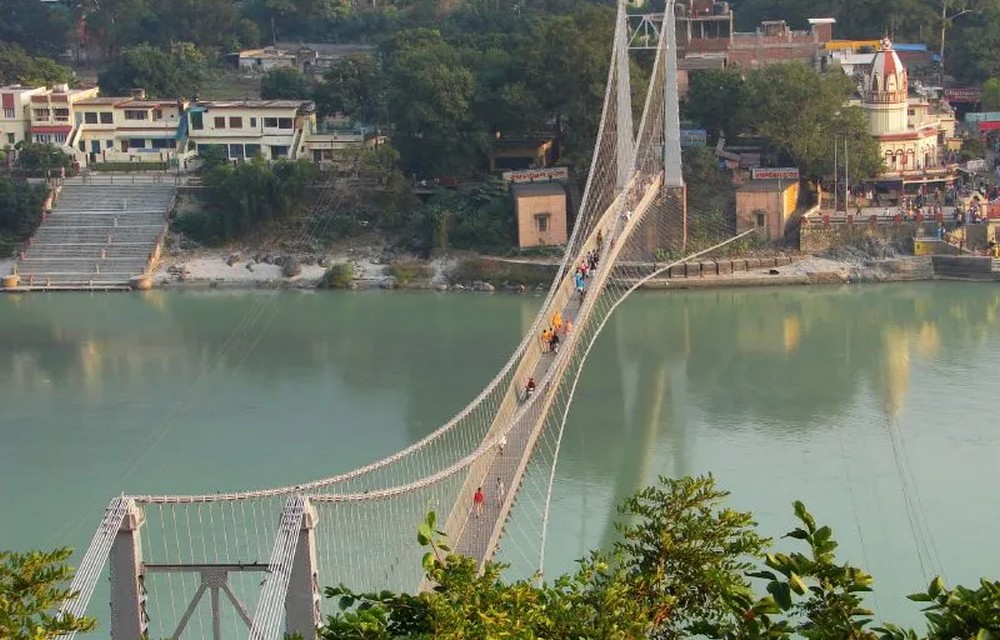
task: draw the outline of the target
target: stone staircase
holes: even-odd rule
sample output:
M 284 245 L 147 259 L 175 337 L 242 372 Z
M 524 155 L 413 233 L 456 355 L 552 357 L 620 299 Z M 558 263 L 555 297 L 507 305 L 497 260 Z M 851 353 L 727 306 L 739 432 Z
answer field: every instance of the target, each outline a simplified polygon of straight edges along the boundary
M 129 288 L 131 278 L 145 273 L 158 250 L 169 212 L 176 194 L 176 186 L 160 184 L 94 185 L 64 184 L 52 211 L 38 228 L 16 265 L 20 289 L 62 288 L 67 289 L 102 289 Z

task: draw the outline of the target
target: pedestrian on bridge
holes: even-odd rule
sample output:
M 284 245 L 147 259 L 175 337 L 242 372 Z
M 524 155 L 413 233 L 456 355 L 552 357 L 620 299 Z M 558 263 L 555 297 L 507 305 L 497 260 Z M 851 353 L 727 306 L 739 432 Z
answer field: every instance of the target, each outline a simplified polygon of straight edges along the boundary
M 507 438 L 506 434 L 502 434 L 500 438 L 497 443 L 499 455 L 503 455 L 505 447 L 507 443 Z
M 485 500 L 485 496 L 482 490 L 482 487 L 478 487 L 474 495 L 474 506 L 476 518 L 478 518 L 482 515 L 484 507 Z
M 497 492 L 497 502 L 498 506 L 502 506 L 505 492 L 505 484 L 503 479 L 501 476 L 497 476 L 496 480 Z

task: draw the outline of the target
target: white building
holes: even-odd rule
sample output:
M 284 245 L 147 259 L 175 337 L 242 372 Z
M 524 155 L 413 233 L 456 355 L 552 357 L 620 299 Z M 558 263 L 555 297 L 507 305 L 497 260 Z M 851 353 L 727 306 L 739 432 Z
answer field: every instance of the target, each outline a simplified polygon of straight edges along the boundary
M 955 117 L 947 107 L 931 105 L 925 98 L 910 98 L 907 72 L 893 48 L 890 40 L 886 38 L 882 42 L 862 80 L 862 106 L 868 115 L 870 132 L 878 142 L 887 176 L 899 176 L 903 182 L 935 182 L 948 179 L 944 175 L 949 173 L 945 165 L 945 140 L 954 136 Z

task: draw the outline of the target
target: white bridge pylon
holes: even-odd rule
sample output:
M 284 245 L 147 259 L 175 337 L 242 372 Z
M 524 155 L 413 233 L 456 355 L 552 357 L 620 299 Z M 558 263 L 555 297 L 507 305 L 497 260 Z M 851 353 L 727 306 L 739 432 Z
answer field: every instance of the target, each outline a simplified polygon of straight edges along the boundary
M 619 0 L 604 105 L 587 182 L 562 262 L 535 321 L 502 369 L 472 402 L 430 435 L 393 455 L 353 471 L 292 486 L 238 492 L 197 495 L 133 495 L 116 498 L 110 504 L 71 586 L 81 597 L 66 604 L 63 611 L 85 614 L 97 583 L 107 566 L 111 589 L 110 633 L 115 640 L 148 637 L 277 640 L 287 631 L 311 638 L 321 621 L 320 586 L 344 584 L 356 590 L 413 589 L 422 583 L 421 550 L 412 534 L 427 512 L 434 510 L 453 547 L 484 562 L 492 557 L 504 538 L 534 566 L 542 567 L 555 466 L 568 412 L 587 354 L 613 310 L 639 285 L 669 268 L 662 255 L 681 255 L 686 246 L 687 225 L 680 157 L 673 8 L 670 0 L 655 39 L 655 58 L 638 128 L 631 96 L 630 30 L 624 0 Z M 551 352 L 538 339 L 543 330 L 561 322 L 559 352 Z M 578 268 L 595 261 L 581 296 L 574 280 Z M 472 498 L 480 486 L 489 498 L 480 509 Z M 537 380 L 534 394 L 526 395 L 525 384 L 530 376 Z M 509 518 L 516 505 L 525 517 Z

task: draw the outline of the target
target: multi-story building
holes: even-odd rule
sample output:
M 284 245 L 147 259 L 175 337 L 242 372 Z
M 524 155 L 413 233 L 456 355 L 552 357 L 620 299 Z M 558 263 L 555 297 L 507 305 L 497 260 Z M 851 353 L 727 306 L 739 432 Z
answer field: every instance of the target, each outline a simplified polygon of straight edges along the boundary
M 183 100 L 148 100 L 140 89 L 129 97 L 99 96 L 98 88 L 74 89 L 61 85 L 53 88 L 1 87 L 0 149 L 25 139 L 38 143 L 56 144 L 82 164 L 145 162 L 184 168 L 199 151 L 214 147 L 222 149 L 229 160 L 238 161 L 260 156 L 267 160 L 303 158 L 317 162 L 332 162 L 337 151 L 351 147 L 372 146 L 376 141 L 375 133 L 369 129 L 317 126 L 313 101 L 301 100 L 187 101 Z
M 28 130 L 30 141 L 34 143 L 49 143 L 64 147 L 73 135 L 75 126 L 73 115 L 74 105 L 81 100 L 96 97 L 99 91 L 97 87 L 77 89 L 70 89 L 65 83 L 32 95 L 30 99 L 30 120 Z
M 184 121 L 187 101 L 146 100 L 142 91 L 131 97 L 94 97 L 79 101 L 74 106 L 75 134 L 67 143 L 83 163 L 152 161 L 169 162 L 185 151 Z
M 283 158 L 299 159 L 306 132 L 315 129 L 315 106 L 313 102 L 300 100 L 244 100 L 240 101 L 200 101 L 192 104 L 187 108 L 188 134 L 198 150 L 212 146 L 224 149 L 228 158 L 236 160 L 253 157 L 259 155 L 268 160 Z
M 35 88 L 18 85 L 0 86 L 0 148 L 11 148 L 25 140 L 30 121 L 30 110 L 31 98 L 46 91 L 46 88 Z

